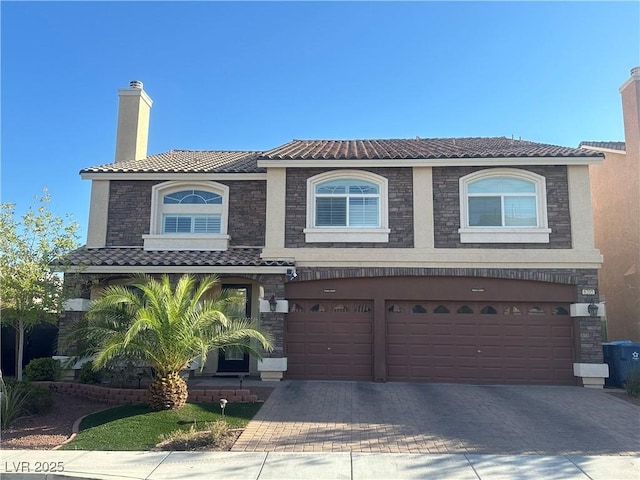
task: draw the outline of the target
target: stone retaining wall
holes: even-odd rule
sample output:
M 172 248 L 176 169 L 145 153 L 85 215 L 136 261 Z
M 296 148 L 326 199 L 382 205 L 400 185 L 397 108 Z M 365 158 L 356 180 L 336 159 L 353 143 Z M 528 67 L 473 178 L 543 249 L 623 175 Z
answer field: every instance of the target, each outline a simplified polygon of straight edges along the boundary
M 69 382 L 32 382 L 51 389 L 61 393 L 80 396 L 112 405 L 120 405 L 129 404 L 146 403 L 147 389 L 112 388 L 107 386 L 84 384 Z M 201 388 L 197 389 L 189 389 L 188 402 L 195 403 L 201 403 L 216 402 L 223 398 L 227 399 L 230 402 L 236 402 L 241 403 L 258 401 L 257 395 L 253 394 L 247 389 L 220 389 Z

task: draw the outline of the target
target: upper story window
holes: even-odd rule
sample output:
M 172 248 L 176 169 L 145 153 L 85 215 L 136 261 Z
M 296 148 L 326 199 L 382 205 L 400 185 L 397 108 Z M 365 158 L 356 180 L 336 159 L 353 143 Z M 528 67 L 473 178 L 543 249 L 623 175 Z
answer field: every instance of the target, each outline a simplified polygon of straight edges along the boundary
M 155 185 L 152 189 L 152 211 L 150 229 L 150 234 L 144 236 L 144 249 L 149 250 L 226 250 L 228 246 L 227 224 L 228 212 L 228 187 L 215 182 L 177 182 L 173 181 Z
M 459 231 L 462 243 L 548 243 L 550 230 L 547 223 L 546 200 L 546 183 L 544 177 L 525 170 L 509 169 L 489 169 L 475 172 L 460 179 L 460 203 L 461 227 Z
M 320 174 L 307 180 L 307 228 L 304 230 L 307 242 L 388 242 L 387 179 L 366 171 L 340 170 Z
M 321 183 L 315 186 L 315 227 L 380 227 L 380 215 L 379 188 L 376 184 L 362 180 L 354 179 L 340 179 Z
M 162 216 L 162 234 L 169 234 L 181 233 L 186 234 L 221 234 L 222 206 L 222 195 L 210 191 L 190 189 L 166 194 L 163 197 Z

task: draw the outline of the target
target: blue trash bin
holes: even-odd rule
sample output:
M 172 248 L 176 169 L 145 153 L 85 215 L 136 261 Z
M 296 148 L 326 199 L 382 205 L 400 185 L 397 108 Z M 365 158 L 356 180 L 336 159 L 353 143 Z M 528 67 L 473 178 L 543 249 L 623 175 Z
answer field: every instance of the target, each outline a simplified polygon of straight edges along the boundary
M 621 344 L 619 345 L 620 353 L 617 362 L 618 380 L 619 386 L 623 388 L 626 381 L 627 375 L 632 369 L 640 368 L 640 343 L 635 342 Z
M 633 343 L 629 340 L 620 340 L 606 343 L 603 343 L 603 360 L 609 367 L 609 377 L 605 379 L 605 387 L 616 388 L 623 388 L 622 365 L 621 357 L 623 356 L 622 347 Z

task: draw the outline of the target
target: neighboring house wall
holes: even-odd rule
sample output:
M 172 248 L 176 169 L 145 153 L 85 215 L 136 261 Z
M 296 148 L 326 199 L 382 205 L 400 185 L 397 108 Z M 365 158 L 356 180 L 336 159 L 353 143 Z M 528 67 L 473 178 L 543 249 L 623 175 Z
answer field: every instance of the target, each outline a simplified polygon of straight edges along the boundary
M 640 341 L 640 292 L 637 269 L 640 262 L 640 207 L 640 182 L 630 180 L 639 176 L 640 166 L 638 159 L 626 154 L 607 152 L 604 163 L 598 166 L 591 166 L 595 240 L 596 246 L 602 251 L 604 262 L 600 272 L 600 292 L 604 297 L 607 308 L 607 340 L 629 340 Z
M 516 166 L 508 168 L 513 168 L 530 171 L 545 177 L 546 181 L 548 225 L 551 230 L 548 244 L 532 243 L 503 244 L 487 243 L 461 243 L 459 230 L 460 226 L 460 194 L 459 179 L 467 174 L 486 169 L 479 167 L 437 167 L 433 169 L 433 190 L 435 241 L 436 248 L 486 248 L 490 249 L 501 248 L 571 248 L 571 232 L 569 208 L 569 198 L 566 166 Z
M 586 142 L 585 147 L 605 153 L 605 161 L 600 165 L 590 165 L 590 171 L 594 224 L 595 245 L 603 253 L 604 263 L 599 273 L 600 293 L 604 298 L 607 308 L 607 341 L 626 340 L 640 341 L 640 66 L 631 70 L 631 78 L 620 87 L 622 99 L 625 141 L 620 150 L 612 148 L 612 142 Z

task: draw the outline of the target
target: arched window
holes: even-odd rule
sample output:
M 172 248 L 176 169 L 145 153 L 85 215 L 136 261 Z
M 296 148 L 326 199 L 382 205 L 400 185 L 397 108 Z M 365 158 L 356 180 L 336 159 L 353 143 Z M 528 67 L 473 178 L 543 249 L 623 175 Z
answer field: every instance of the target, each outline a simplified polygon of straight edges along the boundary
M 474 314 L 473 309 L 466 305 L 462 305 L 462 306 L 458 308 L 456 313 L 461 314 Z
M 411 312 L 414 314 L 422 314 L 427 313 L 427 311 L 424 306 L 417 304 L 412 307 Z
M 402 313 L 403 311 L 402 307 L 400 305 L 396 304 L 393 304 L 387 308 L 388 312 L 393 313 Z
M 290 313 L 297 313 L 305 311 L 301 304 L 296 303 L 292 303 L 290 307 Z
M 488 305 L 481 309 L 480 313 L 486 315 L 490 315 L 497 314 L 497 310 L 492 306 Z
M 504 315 L 521 315 L 521 311 L 519 307 L 515 306 L 509 306 L 504 309 Z
M 150 234 L 143 236 L 145 250 L 226 250 L 228 246 L 227 224 L 228 212 L 228 186 L 214 182 L 182 182 L 172 181 L 155 185 L 152 189 L 152 211 L 150 229 Z
M 446 314 L 450 313 L 450 311 L 446 306 L 442 305 L 437 305 L 439 306 L 435 307 L 433 313 L 440 314 Z
M 548 243 L 550 230 L 548 229 L 546 199 L 546 182 L 544 177 L 526 170 L 500 168 L 481 170 L 460 178 L 460 209 L 461 219 L 460 238 L 462 243 L 486 242 L 491 243 Z
M 388 242 L 388 220 L 387 179 L 370 172 L 354 170 L 339 170 L 319 174 L 307 180 L 307 218 L 305 236 L 306 242 Z
M 569 311 L 564 307 L 560 306 L 558 306 L 554 308 L 552 312 L 553 315 L 569 315 Z

